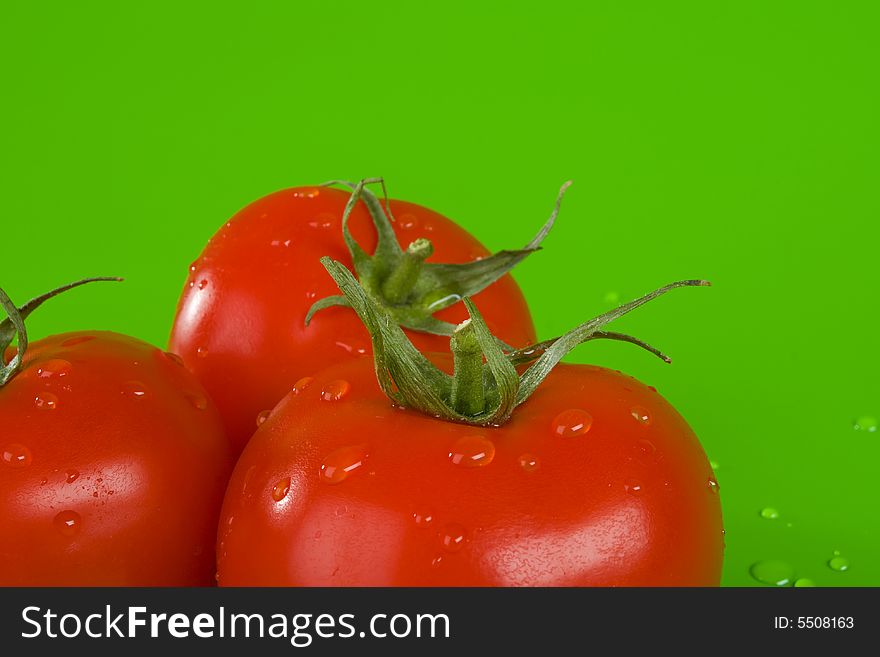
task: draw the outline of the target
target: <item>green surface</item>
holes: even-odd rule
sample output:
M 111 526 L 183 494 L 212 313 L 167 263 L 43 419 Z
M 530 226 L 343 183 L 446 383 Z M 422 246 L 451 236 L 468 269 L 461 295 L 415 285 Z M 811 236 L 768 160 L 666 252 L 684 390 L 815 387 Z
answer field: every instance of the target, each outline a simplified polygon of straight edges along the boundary
M 854 430 L 880 415 L 878 316 L 878 68 L 878 10 L 875 2 L 639 2 L 541 3 L 524 12 L 502 2 L 483 8 L 450 1 L 417 10 L 392 3 L 251 3 L 231 14 L 214 3 L 103 3 L 5 3 L 0 15 L 0 168 L 5 244 L 0 281 L 19 300 L 68 280 L 92 274 L 124 275 L 125 287 L 79 289 L 32 317 L 33 335 L 70 329 L 111 328 L 164 344 L 187 266 L 213 231 L 241 205 L 278 188 L 342 177 L 386 176 L 392 195 L 420 202 L 459 220 L 492 248 L 523 244 L 546 217 L 560 183 L 575 180 L 547 249 L 522 265 L 518 273 L 543 335 L 549 337 L 606 308 L 615 296 L 626 299 L 674 279 L 705 276 L 715 288 L 679 290 L 616 325 L 660 346 L 676 359 L 669 367 L 628 345 L 590 343 L 573 357 L 622 369 L 659 388 L 689 419 L 718 468 L 727 530 L 725 585 L 761 585 L 748 574 L 753 565 L 766 577 L 805 578 L 819 585 L 880 585 L 880 531 L 876 470 L 880 457 L 880 431 Z M 848 561 L 846 571 L 828 567 L 836 549 Z

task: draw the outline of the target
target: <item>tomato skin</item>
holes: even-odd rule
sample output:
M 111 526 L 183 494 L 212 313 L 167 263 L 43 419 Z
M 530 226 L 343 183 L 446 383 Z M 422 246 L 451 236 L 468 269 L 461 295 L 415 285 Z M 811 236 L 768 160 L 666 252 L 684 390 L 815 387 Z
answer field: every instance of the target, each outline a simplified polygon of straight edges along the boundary
M 719 584 L 723 550 L 721 509 L 712 471 L 697 438 L 681 416 L 656 391 L 623 374 L 593 366 L 560 364 L 530 399 L 501 428 L 483 428 L 445 422 L 391 406 L 376 385 L 371 359 L 360 357 L 320 373 L 308 387 L 285 398 L 252 438 L 236 466 L 224 501 L 218 541 L 218 579 L 220 586 L 714 586 Z M 489 450 L 470 449 L 488 438 L 495 451 L 489 463 L 469 468 L 452 462 L 464 452 L 474 463 L 485 462 Z M 322 391 L 339 387 L 338 380 L 350 384 L 347 394 L 337 401 L 324 401 Z M 351 467 L 343 481 L 330 485 L 327 466 Z M 581 410 L 589 412 L 593 422 L 584 433 Z M 576 435 L 557 434 L 559 423 Z
M 216 525 L 225 484 L 234 462 L 232 447 L 224 434 L 220 417 L 200 383 L 182 365 L 182 361 L 136 339 L 110 332 L 77 332 L 53 336 L 31 343 L 25 354 L 23 369 L 0 391 L 0 424 L 3 428 L 0 469 L 0 586 L 198 586 L 214 584 Z
M 257 414 L 273 408 L 298 380 L 340 361 L 371 351 L 369 335 L 352 310 L 332 307 L 316 314 L 308 328 L 303 321 L 314 301 L 340 292 L 318 259 L 328 255 L 350 268 L 354 267 L 342 237 L 341 218 L 350 194 L 339 189 L 302 187 L 282 190 L 259 199 L 240 211 L 216 233 L 193 265 L 178 306 L 169 349 L 181 355 L 219 406 L 229 435 L 240 449 L 255 431 Z M 416 204 L 392 200 L 389 205 L 395 218 L 394 229 L 404 247 L 421 236 L 430 239 L 436 248 L 429 262 L 464 263 L 489 253 L 475 238 L 444 216 Z M 474 297 L 493 333 L 509 344 L 523 347 L 536 341 L 532 320 L 519 287 L 508 274 Z M 349 220 L 353 236 L 369 254 L 375 249 L 376 234 L 366 208 L 359 203 Z M 416 346 L 423 351 L 447 351 L 449 338 L 407 331 Z M 457 324 L 468 317 L 461 303 L 437 313 L 437 318 Z

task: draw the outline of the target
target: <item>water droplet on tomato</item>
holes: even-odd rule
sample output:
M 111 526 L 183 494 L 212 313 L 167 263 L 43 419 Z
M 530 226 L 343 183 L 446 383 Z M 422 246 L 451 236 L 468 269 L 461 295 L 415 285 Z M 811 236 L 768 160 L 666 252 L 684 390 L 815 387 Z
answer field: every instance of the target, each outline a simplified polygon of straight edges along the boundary
M 569 409 L 557 415 L 552 422 L 552 429 L 555 434 L 561 437 L 568 438 L 580 436 L 585 434 L 591 429 L 593 418 L 587 411 L 580 409 Z
M 314 379 L 315 378 L 308 376 L 299 379 L 293 386 L 292 391 L 297 395 L 301 393 L 313 383 Z
M 397 222 L 400 227 L 405 230 L 411 230 L 418 227 L 419 223 L 418 219 L 414 214 L 406 213 L 396 217 Z
M 457 552 L 464 546 L 466 539 L 466 530 L 462 525 L 455 523 L 451 523 L 444 528 L 444 530 L 439 537 L 444 550 L 451 552 Z
M 421 528 L 427 527 L 429 525 L 433 522 L 433 515 L 431 511 L 427 509 L 419 509 L 413 513 L 413 518 L 416 525 Z
M 365 446 L 347 446 L 335 450 L 325 457 L 320 467 L 320 480 L 327 484 L 339 484 L 357 471 L 365 462 L 368 456 Z
M 320 193 L 320 190 L 315 188 L 302 188 L 300 189 L 295 189 L 293 192 L 294 197 L 299 198 L 309 198 L 309 199 L 318 197 Z
M 58 378 L 66 376 L 70 371 L 72 366 L 69 361 L 62 359 L 53 359 L 42 362 L 38 367 L 36 375 L 40 378 Z
M 720 488 L 720 487 L 717 481 L 714 477 L 710 477 L 707 481 L 707 487 L 711 493 L 718 493 Z
M 271 494 L 274 501 L 279 502 L 285 498 L 289 492 L 291 481 L 289 476 L 278 481 L 274 486 Z
M 423 301 L 426 305 L 429 313 L 435 312 L 442 308 L 452 305 L 462 300 L 461 294 L 453 293 L 447 293 L 443 291 L 438 291 L 427 295 Z
M 816 585 L 814 581 L 808 578 L 798 578 L 794 583 L 794 587 L 815 587 Z
M 56 410 L 58 403 L 58 397 L 52 393 L 43 391 L 36 394 L 34 399 L 35 405 L 38 409 L 45 410 Z
M 854 423 L 854 429 L 858 431 L 876 432 L 878 427 L 878 422 L 876 418 L 871 416 L 861 416 Z
M 262 425 L 270 416 L 273 410 L 264 410 L 259 413 L 256 417 L 256 426 L 258 427 Z
M 453 464 L 465 467 L 479 467 L 487 465 L 492 462 L 495 454 L 495 447 L 493 443 L 485 437 L 478 435 L 469 435 L 457 439 L 448 454 L 448 458 L 452 461 Z
M 122 386 L 122 390 L 125 395 L 138 399 L 146 397 L 147 393 L 147 389 L 145 384 L 139 381 L 127 381 Z
M 760 582 L 771 586 L 782 587 L 790 586 L 793 582 L 794 578 L 794 572 L 792 568 L 788 563 L 777 560 L 758 561 L 752 565 L 749 570 L 751 576 L 756 580 Z
M 198 286 L 200 290 L 201 290 L 205 289 L 208 285 L 209 283 L 207 279 L 202 279 L 201 281 L 200 279 Z
M 80 474 L 77 470 L 68 470 L 66 473 L 66 483 L 73 483 L 79 478 Z
M 10 443 L 4 447 L 2 455 L 2 460 L 5 465 L 16 468 L 26 467 L 32 463 L 32 454 L 28 447 L 19 443 Z
M 208 355 L 208 349 L 205 347 L 198 347 L 196 351 L 197 356 L 200 358 L 206 358 Z
M 193 273 L 197 270 L 198 261 L 195 261 L 190 264 L 189 269 L 190 272 Z
M 63 341 L 61 344 L 66 347 L 73 346 L 87 342 L 93 340 L 95 336 L 76 336 Z
M 641 424 L 647 425 L 650 424 L 651 420 L 649 413 L 644 407 L 636 406 L 631 409 L 630 413 L 635 420 Z
M 320 229 L 329 229 L 333 228 L 336 222 L 336 217 L 329 213 L 321 213 L 313 217 L 315 218 L 307 223 L 311 228 Z
M 367 348 L 361 345 L 351 344 L 342 341 L 338 341 L 334 344 L 338 347 L 347 353 L 352 354 L 359 355 L 363 355 L 367 353 Z
M 536 470 L 540 467 L 540 461 L 538 457 L 529 453 L 519 455 L 518 462 L 521 468 L 527 472 L 532 472 Z
M 350 384 L 345 380 L 340 379 L 329 382 L 322 388 L 321 399 L 325 401 L 339 401 L 347 395 L 350 389 Z
M 185 363 L 180 355 L 170 352 L 164 352 L 165 357 L 177 365 L 185 368 Z
M 779 518 L 779 513 L 777 509 L 770 507 L 764 507 L 760 512 L 760 516 L 765 519 L 774 520 Z
M 642 484 L 638 480 L 634 480 L 630 479 L 632 480 L 627 480 L 624 484 L 624 488 L 626 492 L 636 494 L 642 492 Z
M 639 439 L 636 443 L 635 447 L 638 453 L 642 456 L 650 458 L 656 456 L 656 446 L 650 441 L 646 439 Z
M 850 564 L 847 558 L 839 555 L 839 554 L 831 558 L 828 562 L 828 566 L 833 570 L 839 572 L 843 572 L 849 570 Z
M 443 560 L 443 556 L 441 555 L 437 555 L 432 559 L 431 564 L 432 568 L 437 568 L 442 564 Z
M 202 411 L 207 409 L 208 403 L 206 397 L 198 393 L 188 393 L 186 396 L 187 399 L 194 408 Z
M 57 514 L 53 519 L 53 523 L 57 530 L 63 535 L 69 537 L 74 536 L 80 532 L 82 521 L 81 517 L 77 512 L 70 510 L 64 510 Z

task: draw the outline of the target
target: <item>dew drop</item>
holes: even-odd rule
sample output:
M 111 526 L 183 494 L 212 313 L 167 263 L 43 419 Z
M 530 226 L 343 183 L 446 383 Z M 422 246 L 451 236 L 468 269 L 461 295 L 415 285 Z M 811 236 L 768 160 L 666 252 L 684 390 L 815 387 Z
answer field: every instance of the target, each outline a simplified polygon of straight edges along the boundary
M 58 403 L 58 397 L 52 393 L 43 391 L 45 392 L 38 392 L 34 399 L 36 408 L 43 410 L 56 410 Z
M 271 494 L 274 501 L 279 502 L 283 500 L 289 492 L 291 481 L 289 476 L 278 481 L 274 486 Z
M 182 357 L 177 354 L 170 352 L 164 352 L 165 357 L 177 365 L 182 367 L 186 367 L 183 360 Z
M 70 371 L 72 366 L 70 362 L 63 359 L 51 359 L 40 364 L 37 370 L 37 376 L 40 378 L 58 378 L 66 376 Z
M 838 554 L 828 561 L 828 566 L 833 570 L 839 572 L 844 572 L 848 570 L 850 565 L 848 559 Z
M 336 217 L 329 213 L 320 213 L 307 223 L 311 228 L 320 229 L 328 229 L 333 228 L 336 222 Z
M 792 585 L 794 578 L 794 572 L 792 568 L 788 563 L 777 560 L 758 561 L 751 566 L 749 571 L 751 576 L 756 580 L 767 585 L 779 587 L 786 587 Z
M 147 392 L 146 385 L 139 381 L 128 381 L 123 384 L 122 390 L 125 395 L 138 399 L 146 398 Z
M 333 451 L 325 457 L 320 467 L 320 478 L 322 482 L 333 485 L 341 483 L 363 466 L 368 456 L 365 446 L 346 446 Z
M 456 523 L 451 523 L 445 527 L 440 537 L 441 544 L 444 550 L 448 552 L 457 552 L 463 547 L 466 540 L 466 531 L 464 527 Z
M 639 439 L 636 443 L 636 448 L 639 453 L 643 456 L 648 457 L 654 457 L 656 454 L 656 446 L 650 441 L 646 439 Z
M 203 279 L 199 282 L 198 286 L 200 290 L 201 290 L 205 289 L 208 285 L 209 283 L 207 279 Z
M 634 480 L 627 480 L 624 484 L 624 488 L 626 492 L 636 494 L 640 493 L 642 490 L 642 485 L 640 481 Z
M 453 464 L 464 467 L 479 467 L 487 465 L 494 459 L 495 451 L 495 447 L 493 443 L 485 437 L 478 435 L 469 435 L 457 439 L 448 454 L 448 457 Z
M 861 416 L 854 423 L 854 429 L 858 431 L 876 432 L 878 427 L 878 422 L 876 418 L 871 416 Z
M 309 198 L 309 199 L 318 197 L 320 193 L 320 190 L 315 188 L 301 188 L 293 190 L 294 197 L 299 198 Z
M 794 583 L 794 587 L 815 587 L 816 585 L 814 581 L 808 578 L 798 578 Z
M 643 407 L 639 406 L 635 406 L 629 411 L 634 419 L 641 424 L 647 425 L 650 424 L 651 420 L 650 416 L 647 410 Z
M 527 472 L 532 472 L 536 470 L 540 467 L 540 461 L 538 457 L 529 453 L 519 455 L 518 462 L 522 469 Z
M 396 217 L 396 219 L 398 224 L 402 229 L 407 230 L 411 230 L 417 227 L 419 222 L 416 216 L 408 213 Z
M 70 510 L 64 510 L 57 514 L 53 519 L 53 523 L 57 530 L 63 535 L 68 537 L 72 537 L 79 533 L 81 528 L 82 520 L 80 515 L 74 511 Z
M 61 344 L 66 347 L 73 346 L 87 342 L 93 340 L 95 336 L 77 336 L 75 337 L 69 338 L 63 341 Z
M 208 355 L 208 349 L 204 347 L 198 347 L 196 351 L 197 356 L 200 358 L 206 358 Z
M 208 403 L 206 397 L 198 393 L 188 393 L 186 397 L 190 404 L 196 409 L 202 411 L 207 409 Z
M 32 455 L 28 447 L 19 443 L 10 443 L 3 448 L 2 459 L 4 464 L 10 467 L 16 468 L 20 468 L 28 466 L 32 463 Z
M 347 381 L 339 379 L 329 382 L 322 388 L 321 399 L 325 401 L 339 401 L 347 395 L 350 389 L 350 385 Z
M 307 376 L 299 379 L 294 385 L 292 389 L 293 393 L 297 395 L 301 393 L 313 383 L 314 379 L 315 378 Z
M 259 413 L 256 417 L 256 426 L 259 427 L 271 416 L 272 410 L 264 410 Z
M 196 271 L 197 267 L 198 261 L 195 261 L 190 264 L 189 269 L 190 272 L 193 273 Z
M 66 483 L 73 483 L 79 478 L 80 474 L 77 470 L 68 470 L 66 473 Z
M 774 520 L 779 518 L 779 514 L 778 510 L 772 507 L 764 507 L 760 512 L 761 517 L 765 519 Z
M 454 293 L 449 294 L 441 291 L 440 293 L 436 293 L 427 297 L 425 302 L 427 306 L 427 310 L 431 313 L 435 312 L 441 309 L 456 303 L 462 299 L 461 295 Z
M 590 429 L 592 424 L 593 418 L 587 411 L 580 409 L 569 409 L 557 415 L 552 422 L 552 430 L 557 436 L 568 438 L 580 436 L 586 434 Z
M 350 344 L 342 341 L 338 341 L 335 343 L 337 347 L 350 354 L 363 355 L 367 353 L 367 348 L 360 345 Z
M 419 509 L 412 514 L 415 525 L 421 528 L 425 528 L 433 522 L 433 515 L 431 511 L 427 509 Z
M 431 567 L 436 568 L 440 567 L 443 562 L 443 557 L 442 555 L 438 555 L 433 558 L 431 562 Z
M 707 486 L 710 492 L 717 494 L 719 491 L 720 487 L 717 481 L 714 477 L 710 477 L 707 481 Z

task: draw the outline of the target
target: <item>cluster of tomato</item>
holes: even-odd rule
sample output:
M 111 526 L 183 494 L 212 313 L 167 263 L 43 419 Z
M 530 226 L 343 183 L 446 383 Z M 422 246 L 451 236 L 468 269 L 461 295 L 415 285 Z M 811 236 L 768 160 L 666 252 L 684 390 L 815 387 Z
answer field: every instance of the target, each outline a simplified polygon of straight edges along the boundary
M 692 430 L 656 390 L 620 373 L 597 367 L 556 364 L 575 343 L 600 337 L 645 343 L 604 329 L 605 323 L 657 295 L 650 295 L 579 327 L 579 333 L 538 344 L 526 301 L 507 271 L 539 246 L 556 213 L 527 248 L 490 255 L 474 237 L 444 216 L 410 202 L 381 200 L 361 184 L 287 189 L 259 199 L 239 212 L 216 233 L 190 269 L 166 352 L 131 337 L 100 331 L 69 332 L 28 343 L 23 319 L 51 294 L 18 307 L 0 290 L 0 300 L 9 317 L 0 324 L 0 585 L 129 585 L 138 586 L 297 585 L 716 585 L 723 555 L 720 506 L 710 466 Z

